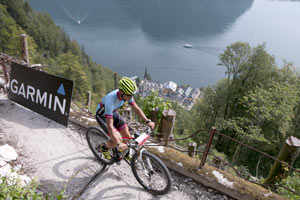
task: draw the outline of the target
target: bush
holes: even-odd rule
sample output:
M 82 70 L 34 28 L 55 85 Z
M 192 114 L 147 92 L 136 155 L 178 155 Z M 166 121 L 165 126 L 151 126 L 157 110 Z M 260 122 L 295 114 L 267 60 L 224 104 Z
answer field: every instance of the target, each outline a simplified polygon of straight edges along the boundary
M 158 108 L 158 122 L 159 122 L 162 116 L 162 114 L 163 110 L 167 110 L 171 108 L 171 102 L 168 100 L 164 99 L 164 98 L 159 96 L 157 91 L 153 91 L 146 97 L 141 97 L 140 99 L 141 103 L 141 107 L 147 117 L 150 118 L 150 114 L 153 109 Z
M 285 179 L 282 180 L 279 184 L 284 186 L 300 194 L 300 178 L 298 173 L 294 172 L 292 174 Z M 300 196 L 293 193 L 281 187 L 277 189 L 277 192 L 282 196 L 290 200 L 299 200 L 300 198 Z
M 41 192 L 37 192 L 37 188 L 38 184 L 37 183 L 33 181 L 28 185 L 24 187 L 22 187 L 16 184 L 10 184 L 10 182 L 7 177 L 2 177 L 0 187 L 0 199 L 12 199 L 37 200 L 44 199 L 44 197 L 42 193 Z
M 4 177 L 1 177 L 0 182 L 0 199 L 11 200 L 52 200 L 56 199 L 57 200 L 61 200 L 66 198 L 64 190 L 59 193 L 60 194 L 50 195 L 44 195 L 42 192 L 38 191 L 38 183 L 35 181 L 31 181 L 31 183 L 23 187 L 17 184 L 13 184 L 11 183 L 15 181 L 12 181 L 8 178 Z

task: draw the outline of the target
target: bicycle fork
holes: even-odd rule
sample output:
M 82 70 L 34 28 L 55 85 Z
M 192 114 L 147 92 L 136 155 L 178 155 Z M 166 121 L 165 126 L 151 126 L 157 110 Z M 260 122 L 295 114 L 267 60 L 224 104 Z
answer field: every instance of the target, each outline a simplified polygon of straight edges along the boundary
M 147 166 L 145 166 L 145 163 L 142 158 L 143 151 L 145 151 L 145 149 L 142 149 L 139 156 L 139 160 L 141 163 L 145 173 L 148 178 L 151 178 L 151 175 L 155 174 L 154 173 L 153 167 L 149 158 L 150 157 L 146 157 L 146 162 Z

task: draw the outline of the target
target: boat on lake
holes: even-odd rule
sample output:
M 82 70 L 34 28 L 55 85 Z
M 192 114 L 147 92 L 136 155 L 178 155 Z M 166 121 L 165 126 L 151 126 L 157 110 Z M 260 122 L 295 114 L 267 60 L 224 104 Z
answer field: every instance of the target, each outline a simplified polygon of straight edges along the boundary
M 193 45 L 186 43 L 182 45 L 184 46 L 182 47 L 188 48 L 192 48 L 193 46 Z

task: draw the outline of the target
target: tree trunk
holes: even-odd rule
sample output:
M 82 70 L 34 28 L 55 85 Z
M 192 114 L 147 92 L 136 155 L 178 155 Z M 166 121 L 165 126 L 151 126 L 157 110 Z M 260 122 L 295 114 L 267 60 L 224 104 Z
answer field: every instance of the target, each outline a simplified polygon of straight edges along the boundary
M 235 151 L 234 155 L 232 159 L 232 164 L 234 165 L 240 154 L 242 147 L 242 145 L 240 144 L 238 144 Z
M 300 140 L 295 137 L 292 136 L 287 139 L 278 156 L 277 155 L 277 159 L 286 163 L 291 166 L 292 166 L 299 152 L 300 142 Z M 273 184 L 280 181 L 282 179 L 286 178 L 288 175 L 289 170 L 288 170 L 287 166 L 282 164 L 277 161 L 275 161 L 270 171 L 268 176 L 265 181 L 264 184 Z

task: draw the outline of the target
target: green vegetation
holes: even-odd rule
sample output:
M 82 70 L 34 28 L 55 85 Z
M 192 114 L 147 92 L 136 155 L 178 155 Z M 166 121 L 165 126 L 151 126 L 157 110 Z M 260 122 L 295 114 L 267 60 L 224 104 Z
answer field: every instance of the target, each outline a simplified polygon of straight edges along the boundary
M 228 46 L 224 52 L 219 56 L 220 61 L 220 65 L 226 67 L 226 72 L 227 78 L 221 80 L 214 85 L 206 87 L 202 91 L 202 97 L 193 108 L 189 111 L 174 107 L 177 112 L 176 126 L 174 129 L 175 138 L 180 138 L 184 136 L 190 135 L 199 129 L 209 129 L 214 126 L 220 132 L 271 155 L 276 157 L 288 136 L 293 136 L 300 138 L 300 128 L 299 124 L 300 114 L 300 103 L 299 99 L 300 95 L 300 84 L 299 73 L 296 67 L 291 63 L 285 62 L 282 67 L 276 66 L 274 57 L 268 54 L 264 44 L 252 48 L 248 43 L 242 42 L 237 42 Z M 247 174 L 261 178 L 266 177 L 274 161 L 254 151 L 227 139 L 222 137 L 216 136 L 213 144 L 213 150 L 225 154 L 229 162 L 240 169 L 246 169 Z M 201 145 L 206 144 L 207 138 L 207 134 L 202 133 L 191 139 Z M 298 155 L 294 163 L 294 167 L 300 166 L 300 159 Z
M 169 110 L 167 109 L 171 108 L 171 102 L 161 97 L 159 97 L 158 92 L 154 91 L 152 91 L 148 96 L 144 98 L 142 97 L 139 98 L 138 103 L 141 104 L 141 107 L 145 114 L 148 118 L 151 118 L 151 113 L 154 109 L 158 109 L 158 123 L 160 120 L 162 115 L 162 111 L 165 110 Z
M 287 177 L 287 178 L 282 180 L 280 183 L 282 185 L 298 193 L 298 194 L 300 193 L 300 189 L 299 174 L 295 173 L 292 173 L 291 176 Z M 284 197 L 290 200 L 298 200 L 300 197 L 297 195 L 289 191 L 284 189 L 285 188 L 278 188 L 277 192 Z
M 7 179 L 6 178 L 2 178 L 1 180 L 0 189 L 0 199 L 28 199 L 38 200 L 43 199 L 43 194 L 41 193 L 36 192 L 37 188 L 37 185 L 35 184 L 30 184 L 30 185 L 25 187 L 21 187 L 16 184 L 9 184 Z
M 64 196 L 64 191 L 62 191 L 58 194 L 56 194 L 46 195 L 39 191 L 38 190 L 38 183 L 35 181 L 33 181 L 29 184 L 23 187 L 17 184 L 12 184 L 13 180 L 3 177 L 2 177 L 0 181 L 0 199 L 4 199 L 7 200 L 11 199 L 18 200 L 53 200 L 51 199 L 61 200 L 66 198 L 65 194 Z

